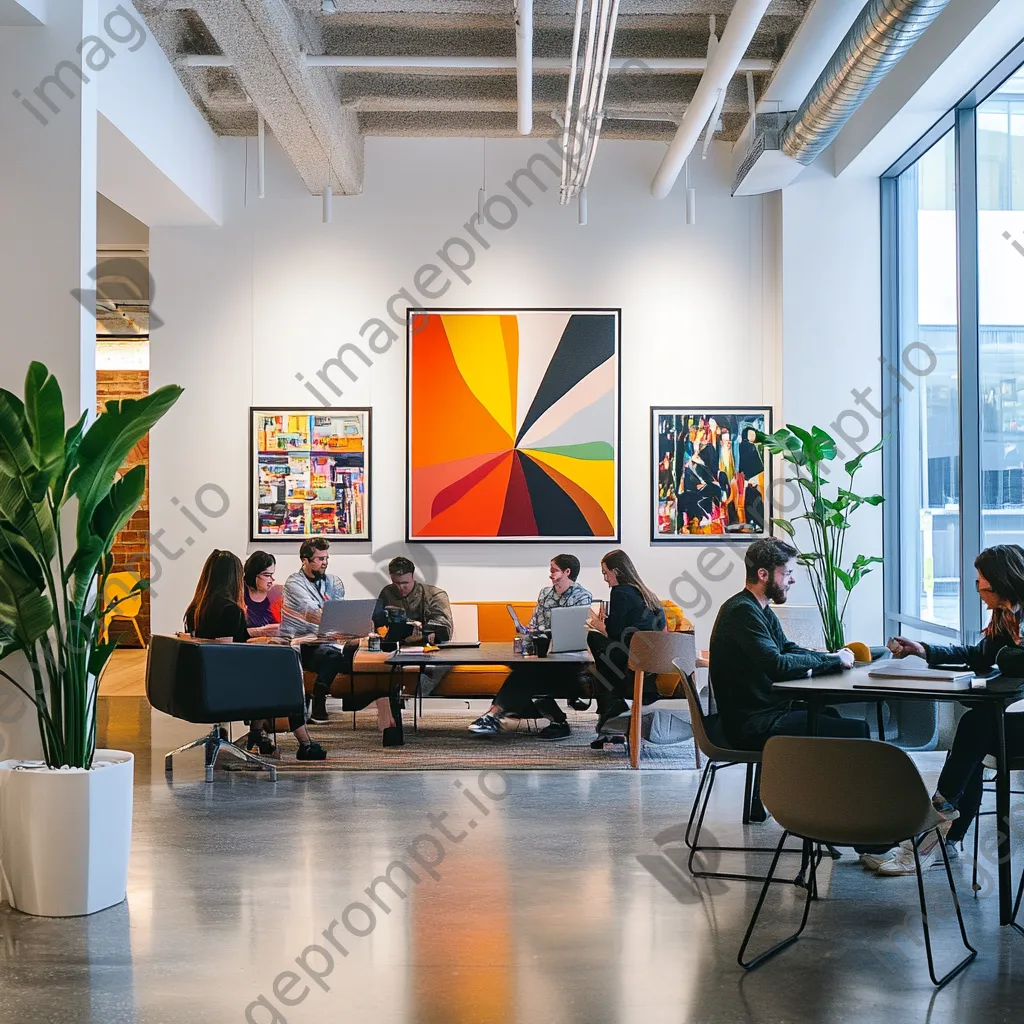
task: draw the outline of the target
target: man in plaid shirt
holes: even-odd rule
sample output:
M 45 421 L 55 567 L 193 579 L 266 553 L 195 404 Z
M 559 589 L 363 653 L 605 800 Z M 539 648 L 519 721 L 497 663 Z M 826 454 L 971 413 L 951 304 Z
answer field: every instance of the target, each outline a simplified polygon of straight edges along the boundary
M 551 631 L 551 609 L 563 607 L 589 606 L 593 600 L 591 593 L 579 584 L 577 580 L 580 570 L 579 560 L 571 554 L 558 554 L 551 560 L 549 576 L 552 585 L 541 590 L 538 596 L 536 607 L 528 625 L 530 631 Z
M 478 735 L 496 735 L 502 731 L 502 721 L 506 716 L 545 717 L 551 723 L 537 734 L 544 739 L 559 739 L 569 737 L 571 732 L 566 716 L 555 701 L 554 696 L 575 697 L 580 691 L 580 667 L 572 664 L 549 663 L 527 669 L 513 668 L 497 694 L 489 711 L 472 723 L 469 730 Z M 551 559 L 549 576 L 552 585 L 541 590 L 528 627 L 530 631 L 550 631 L 551 609 L 561 607 L 588 606 L 593 602 L 590 592 L 576 582 L 580 571 L 580 562 L 574 555 L 560 554 Z M 542 699 L 532 700 L 537 691 L 546 695 Z

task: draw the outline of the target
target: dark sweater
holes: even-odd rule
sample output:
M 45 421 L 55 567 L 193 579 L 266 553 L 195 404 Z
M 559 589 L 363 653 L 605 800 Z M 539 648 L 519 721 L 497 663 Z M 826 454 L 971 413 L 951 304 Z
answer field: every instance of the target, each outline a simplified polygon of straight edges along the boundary
M 245 614 L 238 605 L 228 601 L 224 601 L 206 608 L 198 623 L 194 622 L 191 612 L 186 612 L 185 623 L 186 632 L 200 639 L 218 639 L 230 636 L 234 642 L 243 643 L 247 642 L 249 637 Z
M 978 675 L 984 675 L 994 667 L 998 667 L 1002 675 L 1015 678 L 1024 677 L 1024 646 L 1017 645 L 1007 633 L 999 633 L 992 637 L 984 636 L 979 644 L 970 647 L 955 645 L 941 645 L 923 644 L 929 666 L 947 665 L 952 666 L 965 665 Z
M 609 607 L 605 623 L 608 640 L 615 642 L 623 642 L 623 635 L 627 630 L 636 631 L 659 631 L 665 629 L 666 623 L 664 608 L 659 608 L 657 612 L 648 608 L 641 593 L 632 585 L 617 585 L 610 589 Z M 628 647 L 628 636 L 625 643 Z
M 773 692 L 773 683 L 839 671 L 842 665 L 838 655 L 809 651 L 787 640 L 780 622 L 770 606 L 763 608 L 753 595 L 745 589 L 726 601 L 719 610 L 711 636 L 709 652 L 709 677 L 725 733 L 730 743 L 741 748 L 770 732 L 775 722 L 793 709 L 794 702 Z

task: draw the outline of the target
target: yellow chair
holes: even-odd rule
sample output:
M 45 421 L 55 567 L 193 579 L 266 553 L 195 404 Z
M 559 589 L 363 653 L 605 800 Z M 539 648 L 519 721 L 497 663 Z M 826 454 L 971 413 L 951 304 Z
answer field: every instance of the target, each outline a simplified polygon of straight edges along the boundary
M 104 609 L 119 601 L 115 608 L 108 613 L 104 611 L 101 642 L 105 643 L 109 642 L 109 625 L 114 619 L 121 618 L 129 620 L 132 624 L 143 648 L 147 646 L 137 621 L 142 605 L 142 593 L 139 591 L 126 598 L 139 579 L 136 574 L 129 572 L 116 572 L 108 575 L 103 589 L 102 604 Z

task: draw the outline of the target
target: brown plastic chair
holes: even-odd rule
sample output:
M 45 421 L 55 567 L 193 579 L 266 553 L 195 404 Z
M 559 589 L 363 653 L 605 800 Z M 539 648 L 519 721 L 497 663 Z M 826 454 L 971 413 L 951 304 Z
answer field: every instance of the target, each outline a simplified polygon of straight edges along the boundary
M 774 853 L 777 847 L 743 846 L 700 846 L 700 836 L 718 770 L 738 765 L 745 765 L 747 770 L 742 819 L 743 824 L 748 824 L 752 790 L 753 769 L 761 763 L 762 755 L 760 751 L 743 751 L 727 745 L 718 715 L 705 715 L 692 673 L 685 672 L 690 662 L 679 661 L 674 664 L 681 675 L 690 710 L 690 718 L 696 744 L 707 760 L 705 765 L 684 834 L 684 842 L 690 851 L 687 866 L 693 877 L 756 881 L 764 881 L 766 876 L 740 873 L 709 871 L 696 866 L 694 862 L 697 854 L 726 852 L 745 853 Z M 778 882 L 792 883 L 793 879 L 779 878 Z M 802 853 L 802 850 L 787 850 L 786 853 Z
M 693 633 L 659 631 L 639 631 L 632 634 L 629 643 L 629 666 L 634 672 L 634 688 L 629 731 L 629 752 L 631 767 L 638 770 L 642 739 L 641 735 L 643 684 L 645 673 L 667 674 L 676 672 L 679 663 L 685 667 L 681 671 L 685 677 L 693 674 L 696 670 L 696 652 L 695 637 Z M 695 752 L 699 749 L 694 737 Z
M 929 974 L 934 984 L 940 988 L 972 962 L 978 953 L 969 943 L 943 838 L 939 833 L 939 844 L 964 946 L 970 953 L 941 978 L 936 978 L 918 847 L 924 837 L 943 823 L 911 758 L 901 749 L 877 740 L 779 736 L 770 738 L 763 751 L 762 801 L 784 831 L 738 954 L 738 963 L 751 970 L 796 941 L 806 925 L 812 896 L 816 891 L 816 858 L 810 859 L 810 876 L 801 924 L 797 932 L 746 962 L 743 958 L 762 907 L 784 843 L 791 834 L 821 848 L 821 844 L 885 846 L 911 840 L 917 869 L 918 888 Z

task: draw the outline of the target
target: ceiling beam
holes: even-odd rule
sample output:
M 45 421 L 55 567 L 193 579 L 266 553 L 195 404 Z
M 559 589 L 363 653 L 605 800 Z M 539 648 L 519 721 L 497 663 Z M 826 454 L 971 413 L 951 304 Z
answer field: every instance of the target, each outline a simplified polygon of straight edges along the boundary
M 329 78 L 309 68 L 301 58 L 302 52 L 320 41 L 305 38 L 291 9 L 281 0 L 193 0 L 194 8 L 235 71 L 257 110 L 262 113 L 310 192 L 320 195 L 328 185 L 338 194 L 354 194 L 362 191 L 364 164 L 363 143 L 355 111 L 340 109 Z

